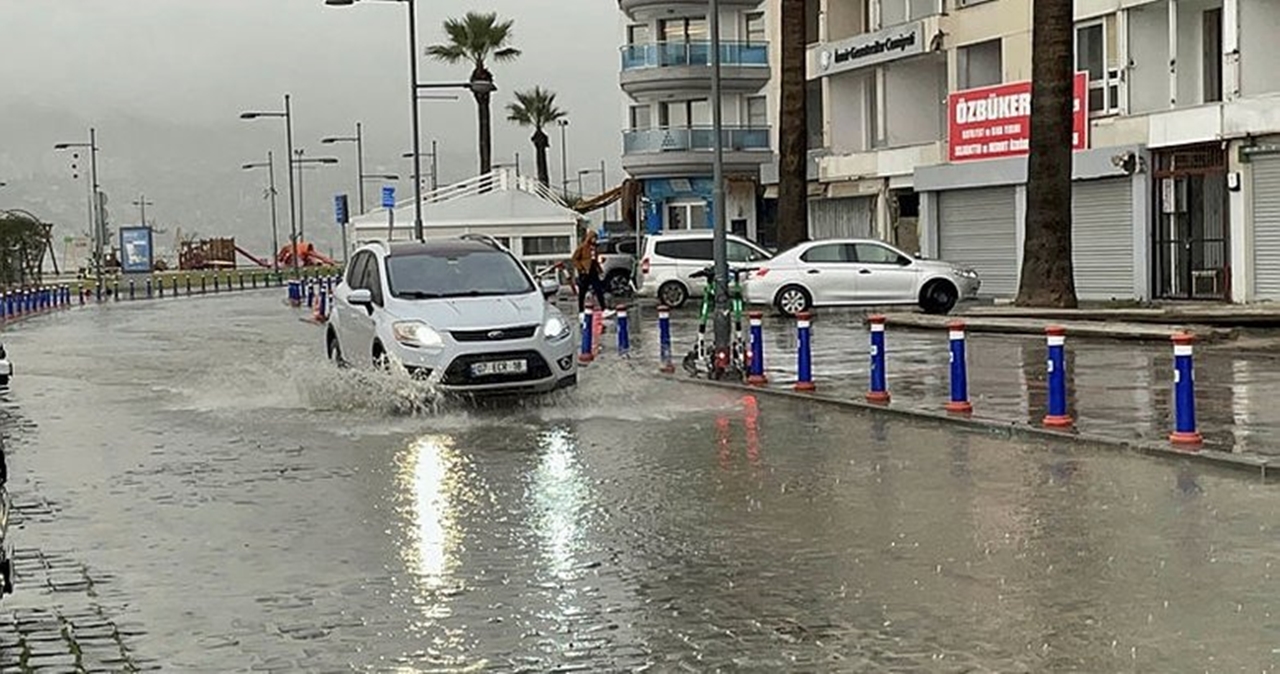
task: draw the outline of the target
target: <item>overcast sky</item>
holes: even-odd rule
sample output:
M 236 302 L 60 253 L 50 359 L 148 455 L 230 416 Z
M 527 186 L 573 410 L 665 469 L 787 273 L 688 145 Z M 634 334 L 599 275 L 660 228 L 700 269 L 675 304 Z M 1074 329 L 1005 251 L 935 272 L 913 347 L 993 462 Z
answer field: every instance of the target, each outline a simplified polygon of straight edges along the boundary
M 367 172 L 401 173 L 400 197 L 411 191 L 412 164 L 399 156 L 410 148 L 406 11 L 403 4 L 365 0 L 352 7 L 325 7 L 323 0 L 0 0 L 0 183 L 0 208 L 22 207 L 56 223 L 55 237 L 87 231 L 87 186 L 72 179 L 70 156 L 52 151 L 54 142 L 86 140 L 90 124 L 99 129 L 101 183 L 109 194 L 112 225 L 136 223 L 136 208 L 128 204 L 142 191 L 155 203 L 146 214 L 170 231 L 156 242 L 170 246 L 176 227 L 203 235 L 234 235 L 263 251 L 271 238 L 262 191 L 266 176 L 238 170 L 241 162 L 265 159 L 268 148 L 284 155 L 284 125 L 273 120 L 239 121 L 241 110 L 282 108 L 283 93 L 293 94 L 296 144 L 311 153 L 339 156 L 342 166 L 306 172 L 307 237 L 325 246 L 338 242 L 332 216 L 332 194 L 355 191 L 354 146 L 318 144 L 320 136 L 353 133 L 356 119 L 365 123 Z M 494 102 L 494 162 L 511 162 L 518 151 L 524 172 L 534 171 L 530 131 L 506 123 L 504 108 L 514 90 L 539 85 L 553 89 L 571 117 L 568 147 L 570 174 L 606 159 L 613 183 L 619 178 L 618 12 L 612 0 L 486 0 L 423 0 L 417 3 L 420 48 L 443 40 L 442 19 L 472 10 L 494 11 L 515 21 L 515 44 L 525 52 L 517 62 L 492 66 L 499 89 Z M 422 102 L 423 138 L 439 140 L 442 182 L 468 177 L 477 171 L 474 103 L 466 94 L 458 100 Z M 422 59 L 419 78 L 425 81 L 465 80 L 470 69 Z M 552 182 L 560 177 L 559 133 L 552 133 Z M 287 195 L 281 186 L 282 239 L 287 236 Z M 377 185 L 369 185 L 367 201 L 377 200 Z

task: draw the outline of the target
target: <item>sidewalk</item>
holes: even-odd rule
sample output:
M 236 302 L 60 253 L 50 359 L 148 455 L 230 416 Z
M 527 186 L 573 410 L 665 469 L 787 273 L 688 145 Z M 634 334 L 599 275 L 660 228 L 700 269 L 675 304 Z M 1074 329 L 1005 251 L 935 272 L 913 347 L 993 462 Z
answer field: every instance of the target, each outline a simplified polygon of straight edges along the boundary
M 1166 338 L 1160 343 L 1101 340 L 1068 335 L 1069 411 L 1079 432 L 1127 441 L 1165 442 L 1172 427 L 1172 350 Z M 1228 452 L 1280 456 L 1280 380 L 1280 362 L 1233 348 L 1232 343 L 1197 349 L 1196 367 L 1199 426 L 1206 439 L 1206 448 Z M 969 389 L 975 416 L 1039 426 L 1046 410 L 1045 343 L 1041 336 L 974 334 L 968 340 Z M 893 407 L 939 412 L 949 397 L 948 341 L 944 329 L 910 330 L 888 328 L 886 345 L 888 381 Z M 869 363 L 868 337 L 862 313 L 823 311 L 813 322 L 813 370 L 819 396 L 861 400 L 867 386 Z M 794 323 L 774 315 L 765 316 L 765 364 L 770 387 L 790 389 L 796 373 L 796 340 Z M 652 308 L 632 308 L 633 348 L 640 359 L 657 368 L 656 326 Z M 677 365 L 696 340 L 696 316 L 683 310 L 672 315 L 673 354 Z M 611 330 L 604 338 L 604 357 L 609 357 L 615 338 Z

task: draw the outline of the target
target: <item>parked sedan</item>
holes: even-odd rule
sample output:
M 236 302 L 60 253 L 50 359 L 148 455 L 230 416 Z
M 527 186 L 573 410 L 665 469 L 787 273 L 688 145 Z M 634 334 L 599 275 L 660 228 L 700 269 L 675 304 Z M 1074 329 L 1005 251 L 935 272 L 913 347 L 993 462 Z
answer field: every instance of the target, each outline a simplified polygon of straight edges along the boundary
M 950 311 L 959 300 L 975 297 L 981 284 L 976 271 L 942 261 L 915 258 L 883 242 L 862 239 L 806 241 L 761 264 L 752 274 L 745 285 L 745 296 L 748 303 L 773 305 L 784 314 L 792 315 L 820 306 L 873 306 L 906 304 L 919 305 L 925 312 L 943 314 Z

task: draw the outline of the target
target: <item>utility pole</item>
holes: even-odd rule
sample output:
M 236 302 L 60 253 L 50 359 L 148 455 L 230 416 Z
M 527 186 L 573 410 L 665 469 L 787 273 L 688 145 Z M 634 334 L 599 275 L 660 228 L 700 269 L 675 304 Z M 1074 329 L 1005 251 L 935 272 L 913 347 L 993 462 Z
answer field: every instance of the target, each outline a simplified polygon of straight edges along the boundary
M 727 249 L 725 198 L 723 167 L 723 141 L 721 75 L 720 0 L 709 0 L 712 67 L 711 77 L 712 119 L 714 142 L 713 177 L 713 249 L 715 288 L 713 321 L 714 333 L 715 363 L 724 362 L 730 340 Z
M 567 172 L 567 128 L 570 122 L 566 119 L 561 119 L 556 121 L 560 128 L 561 134 L 561 144 L 560 148 L 561 152 L 562 168 L 562 195 L 567 194 L 568 177 Z
M 147 201 L 144 194 L 140 194 L 138 199 L 132 202 L 132 205 L 138 206 L 140 210 L 140 222 L 141 226 L 146 227 L 147 225 L 147 221 L 145 215 L 146 206 L 151 205 L 155 205 L 154 202 Z

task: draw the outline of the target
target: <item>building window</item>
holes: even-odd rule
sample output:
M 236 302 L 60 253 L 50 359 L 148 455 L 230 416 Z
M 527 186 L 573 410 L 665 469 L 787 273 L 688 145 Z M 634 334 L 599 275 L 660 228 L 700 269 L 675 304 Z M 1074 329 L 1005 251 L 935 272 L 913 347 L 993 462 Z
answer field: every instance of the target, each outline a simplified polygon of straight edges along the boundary
M 651 113 L 649 105 L 636 105 L 630 107 L 630 128 L 634 130 L 648 129 L 651 128 Z
M 808 140 L 807 147 L 812 150 L 826 147 L 824 129 L 824 96 L 822 82 L 818 80 L 813 80 L 806 83 L 806 110 L 807 118 L 806 123 Z
M 1114 15 L 1105 19 L 1091 22 L 1077 26 L 1075 36 L 1076 71 L 1086 72 L 1089 78 L 1088 95 L 1088 110 L 1092 116 L 1115 114 L 1119 112 L 1119 68 L 1115 62 L 1117 55 L 1115 41 Z
M 752 96 L 746 98 L 746 126 L 749 128 L 768 128 L 767 96 Z
M 567 254 L 572 251 L 572 244 L 571 237 L 565 236 L 535 236 L 522 238 L 523 249 L 522 253 L 527 256 L 534 255 L 550 255 Z
M 1203 95 L 1205 103 L 1222 101 L 1222 69 L 1223 65 L 1222 52 L 1223 33 L 1222 28 L 1222 8 L 1215 8 L 1203 11 L 1203 35 L 1202 39 L 1203 57 Z
M 747 44 L 767 44 L 767 30 L 765 20 L 765 16 L 763 12 L 750 12 L 745 15 L 745 35 Z
M 627 31 L 629 45 L 643 45 L 651 42 L 651 37 L 649 25 L 645 24 L 637 24 L 628 26 Z
M 817 44 L 821 38 L 820 29 L 821 5 L 820 0 L 805 0 L 805 33 L 806 45 L 810 45 Z
M 689 100 L 663 102 L 659 103 L 658 117 L 658 125 L 662 128 L 680 128 L 711 125 L 710 105 L 708 99 L 693 99 Z
M 1000 84 L 1003 80 L 1002 65 L 1002 40 L 996 39 L 957 48 L 957 88 L 963 90 Z
M 709 33 L 706 18 L 682 18 L 680 19 L 667 19 L 659 21 L 659 31 L 663 42 L 688 42 L 705 41 L 709 39 Z
M 672 203 L 667 206 L 667 218 L 666 229 L 671 230 L 705 229 L 708 227 L 706 205 L 703 201 L 692 203 Z

